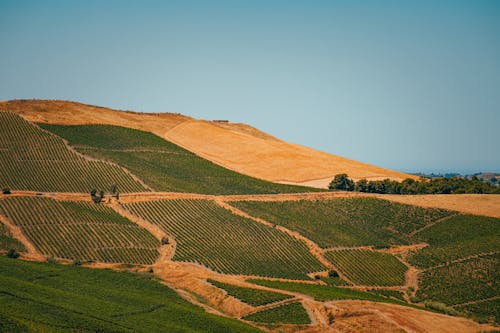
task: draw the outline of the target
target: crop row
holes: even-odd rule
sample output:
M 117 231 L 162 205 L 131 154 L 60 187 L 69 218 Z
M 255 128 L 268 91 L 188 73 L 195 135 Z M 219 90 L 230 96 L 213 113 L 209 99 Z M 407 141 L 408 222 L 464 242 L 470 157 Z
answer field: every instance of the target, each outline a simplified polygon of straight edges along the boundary
M 0 111 L 0 170 L 0 187 L 18 190 L 29 190 L 51 192 L 87 192 L 94 188 L 101 189 L 108 189 L 113 184 L 117 184 L 120 191 L 125 192 L 144 191 L 144 187 L 118 166 L 99 161 L 88 160 L 67 148 L 62 139 L 37 127 L 15 114 Z
M 408 268 L 392 255 L 368 250 L 361 250 L 356 249 L 352 250 L 338 250 L 326 252 L 325 257 L 333 263 L 349 279 L 355 283 L 360 285 L 387 286 L 404 285 L 405 281 L 405 273 Z
M 232 202 L 235 206 L 252 215 L 286 227 L 300 233 L 314 241 L 324 248 L 338 246 L 361 246 L 365 245 L 384 246 L 407 244 L 414 241 L 408 234 L 434 221 L 452 213 L 444 210 L 424 208 L 396 203 L 374 198 L 339 198 L 334 200 L 267 202 L 250 201 Z
M 157 225 L 168 234 L 175 236 L 177 244 L 174 260 L 200 263 L 216 271 L 234 274 L 243 274 L 291 278 L 307 278 L 306 273 L 325 269 L 310 253 L 305 245 L 289 235 L 278 230 L 235 215 L 210 200 L 168 200 L 162 201 L 137 203 L 125 205 L 132 213 Z
M 157 249 L 158 241 L 148 232 L 122 217 L 107 207 L 88 203 L 60 202 L 47 198 L 25 197 L 12 197 L 0 201 L 0 212 L 21 228 L 23 232 L 39 251 L 45 255 L 69 259 L 90 260 L 143 264 L 152 264 L 158 255 Z

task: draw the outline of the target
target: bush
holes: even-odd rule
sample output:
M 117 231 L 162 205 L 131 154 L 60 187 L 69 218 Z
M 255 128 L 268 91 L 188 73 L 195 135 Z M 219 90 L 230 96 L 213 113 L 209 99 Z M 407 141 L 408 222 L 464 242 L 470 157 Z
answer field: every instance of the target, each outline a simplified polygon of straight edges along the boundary
M 170 244 L 169 243 L 169 238 L 167 237 L 163 237 L 161 240 L 161 244 L 164 245 Z
M 80 259 L 76 259 L 73 261 L 73 265 L 77 266 L 81 266 L 82 265 L 82 261 Z
M 11 190 L 8 188 L 3 188 L 2 191 L 3 194 L 11 194 Z
M 354 181 L 349 178 L 347 174 L 337 174 L 334 178 L 329 185 L 329 190 L 334 190 L 353 191 L 355 186 Z
M 10 258 L 17 259 L 20 255 L 15 249 L 11 249 L 7 252 L 7 256 Z
M 425 307 L 430 309 L 444 313 L 448 315 L 454 316 L 458 316 L 462 314 L 461 313 L 453 308 L 445 305 L 444 303 L 429 301 L 430 302 L 425 302 Z
M 338 272 L 334 271 L 336 270 L 332 270 L 330 271 L 329 271 L 328 275 L 330 276 L 328 277 L 334 278 L 338 278 L 339 276 Z

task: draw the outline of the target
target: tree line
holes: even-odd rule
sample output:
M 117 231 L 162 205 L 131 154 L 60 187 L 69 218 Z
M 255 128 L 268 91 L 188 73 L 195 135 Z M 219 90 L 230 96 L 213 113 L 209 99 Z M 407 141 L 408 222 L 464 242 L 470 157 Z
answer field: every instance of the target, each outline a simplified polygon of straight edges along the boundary
M 357 182 L 349 178 L 347 174 L 337 174 L 328 186 L 330 190 L 352 191 L 369 193 L 390 194 L 484 194 L 500 194 L 500 187 L 488 183 L 482 182 L 479 178 L 475 177 L 468 179 L 458 177 L 448 178 L 439 178 L 428 180 L 426 179 L 416 180 L 408 178 L 400 182 L 388 179 L 380 180 L 370 180 L 362 179 Z

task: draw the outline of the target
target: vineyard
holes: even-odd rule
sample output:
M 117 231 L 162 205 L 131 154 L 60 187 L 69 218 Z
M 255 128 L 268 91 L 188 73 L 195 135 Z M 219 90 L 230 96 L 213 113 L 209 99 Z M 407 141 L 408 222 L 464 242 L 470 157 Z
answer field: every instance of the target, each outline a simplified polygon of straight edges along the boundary
M 13 249 L 19 252 L 25 251 L 25 248 L 23 244 L 16 239 L 11 237 L 13 236 L 11 234 L 7 227 L 0 223 L 0 251 L 7 251 L 11 249 Z
M 219 272 L 225 273 L 255 275 L 299 279 L 308 279 L 306 273 L 323 270 L 325 269 L 309 252 L 306 246 L 289 235 L 278 230 L 235 215 L 211 201 L 205 200 L 168 200 L 162 201 L 136 203 L 124 205 L 130 212 L 156 225 L 175 238 L 177 245 L 173 260 L 199 263 Z
M 291 298 L 294 296 L 279 293 L 256 289 L 250 288 L 246 288 L 232 285 L 212 280 L 207 280 L 212 284 L 217 287 L 226 291 L 227 291 L 228 295 L 232 296 L 244 302 L 253 306 L 259 306 L 280 301 Z
M 476 303 L 469 304 L 462 306 L 456 306 L 455 308 L 459 311 L 473 318 L 478 321 L 483 323 L 488 322 L 498 325 L 500 324 L 500 298 L 498 298 L 493 300 L 483 301 Z
M 112 184 L 117 184 L 121 192 L 131 192 L 144 191 L 145 189 L 120 167 L 99 161 L 89 161 L 67 148 L 62 139 L 55 136 L 26 121 L 18 115 L 4 112 L 0 112 L 0 170 L 0 187 L 18 190 L 27 190 L 51 192 L 90 192 L 92 188 L 109 189 Z
M 293 303 L 287 304 L 253 313 L 243 317 L 243 319 L 255 322 L 269 323 L 276 324 L 294 324 L 298 325 L 303 324 L 310 324 L 310 319 L 306 311 L 302 305 L 298 301 Z
M 500 219 L 487 217 L 467 215 L 459 215 L 432 226 L 418 233 L 417 236 L 426 242 L 431 246 L 422 249 L 409 258 L 410 263 L 421 268 L 427 268 L 449 262 L 458 259 L 483 253 L 500 252 Z
M 405 284 L 405 273 L 408 268 L 392 255 L 368 250 L 360 250 L 356 249 L 350 250 L 341 250 L 329 251 L 325 253 L 325 257 L 337 267 L 350 280 L 359 285 L 376 286 L 396 286 Z
M 31 197 L 12 197 L 0 201 L 0 213 L 8 218 L 15 224 L 20 227 L 26 236 L 43 255 L 85 261 L 96 260 L 106 262 L 141 264 L 151 264 L 157 259 L 159 242 L 149 233 L 116 213 L 108 207 L 88 202 L 77 203 L 73 202 L 59 202 L 52 199 Z
M 417 297 L 421 299 L 438 301 L 450 305 L 460 304 L 495 297 L 500 295 L 500 266 L 499 264 L 500 254 L 495 254 L 471 259 L 432 269 L 425 271 L 421 274 L 419 283 L 420 287 L 417 293 Z
M 234 319 L 210 314 L 183 299 L 174 291 L 158 282 L 150 276 L 99 269 L 89 269 L 66 265 L 28 262 L 0 257 L 0 331 L 14 333 L 37 332 L 94 332 L 147 333 L 156 332 L 183 333 L 187 332 L 194 333 L 210 332 L 227 333 L 233 332 L 246 333 L 256 333 L 261 331 Z
M 69 126 L 40 124 L 40 126 L 66 139 L 76 149 L 82 153 L 100 159 L 108 160 L 125 167 L 143 180 L 148 185 L 158 191 L 168 191 L 210 194 L 270 193 L 303 192 L 317 190 L 310 188 L 272 183 L 246 176 L 219 166 L 151 133 L 122 127 L 106 125 L 91 125 Z
M 251 201 L 236 201 L 231 204 L 255 217 L 262 218 L 272 223 L 282 225 L 303 235 L 314 241 L 324 248 L 338 246 L 362 246 L 366 245 L 383 246 L 406 244 L 412 241 L 409 234 L 430 223 L 453 213 L 448 211 L 437 209 L 428 209 L 371 198 L 340 198 L 331 200 L 311 201 L 265 202 Z

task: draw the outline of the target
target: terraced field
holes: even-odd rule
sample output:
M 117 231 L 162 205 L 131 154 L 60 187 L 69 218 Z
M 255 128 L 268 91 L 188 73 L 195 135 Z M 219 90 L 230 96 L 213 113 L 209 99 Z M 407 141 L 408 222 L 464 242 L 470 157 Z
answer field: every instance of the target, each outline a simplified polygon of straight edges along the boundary
M 408 268 L 392 255 L 368 250 L 349 249 L 341 250 L 329 251 L 325 253 L 325 257 L 337 267 L 341 272 L 345 274 L 348 279 L 359 285 L 376 286 L 396 286 L 405 284 L 405 273 Z
M 74 266 L 27 262 L 0 257 L 0 331 L 12 333 L 45 332 L 50 333 L 72 332 L 135 333 L 167 332 L 172 333 L 194 333 L 209 332 L 228 333 L 232 332 L 247 333 L 257 333 L 261 331 L 234 319 L 210 314 L 183 299 L 172 290 L 147 276 L 123 272 L 119 273 L 109 270 L 80 268 Z
M 109 160 L 128 169 L 157 191 L 168 191 L 210 194 L 271 193 L 278 193 L 316 191 L 317 189 L 273 183 L 249 177 L 219 166 L 151 133 L 117 126 L 103 125 L 89 125 L 71 126 L 40 124 L 40 126 L 64 138 L 81 153 L 100 159 Z
M 363 246 L 367 245 L 384 246 L 407 244 L 414 241 L 409 235 L 413 232 L 432 222 L 455 213 L 438 209 L 430 209 L 396 203 L 374 198 L 339 198 L 334 200 L 269 202 L 249 201 L 235 201 L 230 203 L 255 217 L 262 218 L 272 223 L 282 225 L 303 235 L 314 241 L 324 248 L 338 246 Z
M 20 227 L 26 236 L 43 255 L 86 261 L 96 260 L 106 262 L 141 264 L 151 264 L 157 259 L 159 242 L 149 233 L 135 224 L 117 214 L 111 209 L 105 206 L 87 202 L 59 202 L 52 199 L 31 197 L 14 197 L 0 200 L 0 213 L 8 218 L 15 224 Z
M 98 161 L 90 161 L 68 149 L 61 138 L 51 134 L 28 122 L 16 114 L 0 112 L 0 188 L 9 188 L 15 190 L 27 190 L 51 192 L 89 192 L 94 188 L 108 190 L 112 184 L 117 184 L 121 192 L 130 192 L 145 191 L 144 187 L 118 166 Z
M 299 279 L 308 279 L 306 273 L 325 269 L 309 251 L 305 245 L 287 234 L 275 229 L 233 214 L 209 200 L 166 200 L 162 201 L 136 203 L 123 205 L 132 213 L 158 226 L 168 234 L 173 235 L 177 243 L 175 254 L 172 260 L 200 263 L 216 271 L 224 273 L 253 275 Z
M 0 223 L 0 251 L 7 251 L 11 249 L 13 249 L 19 252 L 25 251 L 25 248 L 23 244 L 16 239 L 12 237 L 12 235 L 6 226 Z
M 287 304 L 253 313 L 242 318 L 251 321 L 264 323 L 283 324 L 291 324 L 302 325 L 310 323 L 310 319 L 308 315 L 303 306 L 298 302 Z
M 431 245 L 419 251 L 409 258 L 410 263 L 421 268 L 427 268 L 449 262 L 455 260 L 484 253 L 496 252 L 500 252 L 500 219 L 480 216 L 466 215 L 458 215 L 419 232 L 416 236 Z
M 244 302 L 253 306 L 259 306 L 280 301 L 287 299 L 294 297 L 293 296 L 285 294 L 250 288 L 245 288 L 208 279 L 208 283 L 209 282 L 217 287 L 227 291 L 228 294 Z

